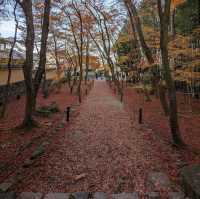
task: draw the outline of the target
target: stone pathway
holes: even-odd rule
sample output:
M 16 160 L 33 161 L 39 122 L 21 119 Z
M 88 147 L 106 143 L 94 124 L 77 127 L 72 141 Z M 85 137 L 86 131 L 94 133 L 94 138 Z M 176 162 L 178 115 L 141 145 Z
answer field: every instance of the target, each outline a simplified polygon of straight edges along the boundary
M 99 190 L 111 192 L 120 192 L 124 190 L 128 191 L 138 190 L 145 183 L 140 179 L 144 179 L 144 164 L 148 164 L 148 160 L 151 156 L 148 151 L 144 152 L 140 142 L 132 125 L 129 114 L 125 111 L 122 103 L 112 94 L 110 89 L 105 82 L 97 81 L 91 93 L 81 107 L 80 115 L 72 126 L 69 133 L 65 137 L 66 156 L 65 156 L 76 174 L 86 174 L 86 178 L 77 183 L 79 190 L 92 190 L 99 191 Z M 68 169 L 64 165 L 63 169 L 66 174 Z M 145 161 L 142 159 L 141 154 L 145 157 Z M 75 192 L 77 188 L 76 185 L 74 190 Z

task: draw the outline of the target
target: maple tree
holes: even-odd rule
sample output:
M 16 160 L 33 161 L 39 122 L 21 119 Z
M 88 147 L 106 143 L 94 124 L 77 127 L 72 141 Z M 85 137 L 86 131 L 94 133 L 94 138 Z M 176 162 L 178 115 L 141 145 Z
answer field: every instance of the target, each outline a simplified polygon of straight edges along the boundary
M 111 49 L 112 43 L 112 32 L 115 28 L 115 24 L 112 24 L 114 19 L 114 12 L 113 10 L 113 15 L 111 15 L 106 11 L 102 5 L 103 4 L 98 4 L 94 2 L 90 1 L 92 2 L 86 2 L 85 6 L 89 11 L 93 18 L 96 23 L 97 24 L 93 27 L 97 30 L 95 31 L 94 29 L 90 30 L 89 29 L 89 33 L 98 50 L 101 55 L 101 56 L 106 62 L 110 69 L 113 81 L 115 80 L 114 61 L 113 63 L 112 54 L 112 47 Z
M 36 107 L 36 101 L 38 92 L 41 82 L 42 79 L 45 73 L 46 58 L 47 46 L 47 42 L 49 30 L 49 19 L 51 7 L 51 0 L 45 0 L 44 5 L 44 12 L 42 24 L 41 42 L 39 57 L 39 63 L 38 68 L 35 75 L 34 80 L 34 100 L 33 109 L 37 108 Z
M 171 9 L 174 9 L 181 4 L 185 2 L 185 0 L 172 0 L 171 3 Z
M 158 0 L 158 10 L 160 21 L 160 45 L 162 61 L 162 66 L 164 74 L 164 78 L 167 86 L 169 99 L 169 108 L 170 106 L 169 113 L 169 121 L 172 135 L 174 143 L 178 145 L 183 145 L 183 142 L 180 135 L 180 131 L 178 122 L 177 107 L 176 92 L 174 83 L 171 72 L 170 73 L 170 68 L 168 56 L 168 25 L 169 27 L 170 5 L 171 1 L 170 0 L 166 0 L 165 2 L 164 9 L 162 7 L 161 2 L 162 1 Z
M 32 119 L 34 100 L 33 102 L 34 96 L 34 92 L 32 76 L 33 65 L 33 61 L 34 41 L 34 26 L 33 21 L 32 4 L 32 0 L 22 1 L 17 0 L 18 4 L 22 7 L 23 12 L 25 16 L 26 24 L 26 29 L 27 29 L 25 45 L 26 49 L 26 57 L 23 69 L 25 82 L 26 88 L 26 104 L 25 115 L 24 120 L 22 126 L 32 126 L 33 124 L 33 117 Z
M 16 15 L 16 12 L 18 4 L 17 1 L 14 6 L 13 13 L 15 20 L 15 27 L 14 40 L 11 47 L 9 54 L 8 62 L 7 63 L 8 71 L 8 75 L 7 79 L 5 95 L 3 101 L 3 106 L 0 112 L 0 118 L 3 118 L 5 116 L 6 108 L 7 107 L 9 91 L 12 72 L 11 68 L 13 64 L 13 53 L 14 49 L 17 39 L 17 35 L 19 23 Z M 3 0 L 1 3 L 3 4 Z
M 141 63 L 135 65 L 144 70 L 148 69 L 151 73 L 148 81 L 150 81 L 155 89 L 159 85 L 158 87 L 161 104 L 167 116 L 169 112 L 169 122 L 174 143 L 181 145 L 182 141 L 180 135 L 177 116 L 176 97 L 176 93 L 174 84 L 173 75 L 169 66 L 168 59 L 172 60 L 173 58 L 172 53 L 179 53 L 185 49 L 180 49 L 176 46 L 172 47 L 172 43 L 177 44 L 177 38 L 181 38 L 176 33 L 174 28 L 175 24 L 173 20 L 169 20 L 171 14 L 175 16 L 174 10 L 179 6 L 185 3 L 185 1 L 144 1 L 140 4 L 142 5 L 139 9 L 139 15 L 136 6 L 134 2 L 126 0 L 124 3 L 127 9 L 132 29 L 133 34 L 139 41 L 139 46 L 141 47 L 143 55 L 145 55 L 146 59 L 147 60 L 141 59 Z M 158 65 L 162 62 L 161 68 L 162 76 L 160 77 L 155 74 L 154 69 L 158 63 Z M 170 43 L 168 49 L 168 30 L 167 32 L 169 26 L 171 26 L 173 38 L 169 38 Z M 182 41 L 186 43 L 185 47 L 188 51 L 192 50 L 188 47 L 185 36 Z M 121 56 L 122 62 L 127 60 L 129 58 L 126 56 Z M 166 86 L 169 98 L 166 100 L 166 92 L 163 92 Z M 157 23 L 157 15 L 161 19 Z M 144 74 L 144 78 L 146 78 L 148 74 Z M 123 36 L 119 36 L 122 40 Z M 137 44 L 137 40 L 133 42 Z M 146 60 L 149 63 L 145 64 Z M 185 45 L 179 44 L 183 47 Z M 162 8 L 164 4 L 165 8 Z M 169 49 L 169 55 L 167 54 Z M 142 24 L 141 21 L 141 17 L 142 19 Z
M 81 88 L 83 77 L 83 60 L 84 42 L 84 25 L 83 14 L 83 10 L 81 10 L 81 5 L 80 3 L 71 1 L 71 2 L 66 5 L 62 7 L 62 9 L 68 19 L 69 23 L 69 30 L 73 39 L 74 45 L 76 49 L 75 51 L 77 54 L 77 58 L 78 58 L 77 62 L 79 66 L 79 81 L 78 85 L 77 90 L 79 97 L 79 102 L 83 101 L 82 100 L 82 97 Z M 70 8 L 71 9 L 66 9 L 66 8 Z
M 51 0 L 46 0 L 44 5 L 44 13 L 42 27 L 42 35 L 41 40 L 40 57 L 39 66 L 35 76 L 34 79 L 32 78 L 33 66 L 33 57 L 34 47 L 35 33 L 34 22 L 33 11 L 32 7 L 33 5 L 31 0 L 26 1 L 22 1 L 16 0 L 16 1 L 21 7 L 23 11 L 25 17 L 26 25 L 26 39 L 25 43 L 26 51 L 26 57 L 23 69 L 26 88 L 26 104 L 25 115 L 24 120 L 22 124 L 22 127 L 32 127 L 34 123 L 33 118 L 33 112 L 35 108 L 36 104 L 36 100 L 37 94 L 40 84 L 42 77 L 45 71 L 46 59 L 46 49 L 48 33 L 48 29 L 49 25 L 48 20 L 49 20 L 50 10 Z

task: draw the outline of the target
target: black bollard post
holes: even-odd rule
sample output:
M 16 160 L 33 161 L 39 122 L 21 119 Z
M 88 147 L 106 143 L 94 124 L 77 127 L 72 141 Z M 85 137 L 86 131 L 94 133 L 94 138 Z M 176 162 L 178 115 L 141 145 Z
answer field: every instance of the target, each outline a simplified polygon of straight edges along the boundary
M 67 119 L 66 117 L 67 121 L 68 123 L 69 121 L 70 111 L 70 107 L 67 107 Z
M 142 108 L 139 108 L 139 117 L 138 121 L 139 119 L 139 124 L 142 124 L 143 117 L 143 113 L 142 115 L 143 111 Z
M 123 92 L 121 92 L 120 101 L 123 102 Z
M 16 96 L 17 101 L 18 100 L 22 97 L 18 94 L 17 96 Z

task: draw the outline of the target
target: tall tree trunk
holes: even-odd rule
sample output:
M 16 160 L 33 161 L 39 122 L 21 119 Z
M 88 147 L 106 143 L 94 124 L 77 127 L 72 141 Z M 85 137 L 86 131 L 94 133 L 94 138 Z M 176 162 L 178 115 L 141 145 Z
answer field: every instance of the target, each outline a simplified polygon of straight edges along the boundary
M 83 38 L 82 34 L 83 30 L 82 27 L 83 29 L 82 25 L 82 21 L 81 23 L 81 30 L 82 28 L 81 33 L 81 45 L 80 49 L 79 62 L 80 71 L 79 76 L 78 92 L 79 98 L 79 103 L 83 102 L 82 101 L 82 95 L 81 90 L 82 92 L 81 88 L 83 76 Z
M 41 44 L 40 55 L 39 66 L 34 79 L 34 100 L 33 109 L 37 108 L 36 107 L 36 100 L 38 92 L 41 82 L 43 75 L 44 77 L 45 70 L 46 60 L 47 42 L 49 30 L 49 19 L 51 7 L 51 0 L 45 0 L 44 5 L 45 3 L 44 14 L 42 26 L 42 31 Z
M 4 99 L 2 109 L 0 113 L 0 118 L 3 118 L 5 115 L 7 105 L 8 101 L 9 92 L 10 86 L 11 75 L 12 71 L 11 67 L 12 63 L 13 52 L 16 42 L 17 38 L 18 22 L 16 15 L 16 10 L 18 3 L 16 2 L 14 7 L 14 11 L 13 14 L 14 12 L 15 23 L 15 27 L 14 40 L 11 47 L 9 54 L 8 64 L 7 65 L 8 71 L 8 75 L 6 87 Z
M 198 1 L 198 24 L 200 27 L 200 1 Z
M 74 3 L 73 2 L 73 6 L 78 16 L 80 23 L 80 46 L 78 45 L 75 34 L 73 31 L 75 42 L 77 47 L 78 53 L 78 58 L 80 71 L 79 76 L 79 82 L 77 90 L 78 92 L 79 99 L 79 103 L 83 102 L 82 101 L 82 92 L 81 92 L 82 90 L 81 85 L 82 87 L 83 73 L 83 43 L 84 45 L 83 36 L 83 23 L 81 11 L 76 7 Z
M 85 86 L 87 84 L 88 76 L 89 65 L 90 59 L 90 54 L 89 49 L 90 45 L 89 41 L 90 43 L 89 35 L 87 35 L 87 39 L 86 50 L 86 64 L 85 79 Z
M 33 59 L 34 41 L 34 37 L 35 39 L 34 32 L 33 16 L 32 9 L 32 1 L 30 0 L 23 0 L 22 2 L 19 0 L 17 0 L 18 2 L 21 6 L 23 10 L 25 16 L 26 22 L 27 32 L 25 44 L 26 50 L 26 59 L 23 68 L 24 77 L 25 81 L 26 91 L 26 97 L 25 114 L 24 119 L 22 125 L 24 127 L 32 127 L 34 123 L 33 120 L 32 116 L 33 112 L 34 96 L 34 92 L 32 75 L 33 67 Z
M 134 1 L 128 0 L 124 0 L 124 3 L 127 9 L 130 19 L 130 21 L 132 29 L 133 35 L 134 33 L 135 38 L 138 38 L 139 42 L 139 46 L 141 46 L 143 52 L 149 64 L 153 64 L 154 62 L 153 55 L 151 51 L 147 45 L 145 40 L 144 37 L 141 25 L 140 19 L 138 15 L 137 10 L 133 2 Z M 162 101 L 163 97 L 164 96 L 160 96 L 160 100 L 162 100 L 160 102 L 162 106 L 163 102 L 166 102 L 166 101 L 167 100 Z M 153 81 L 159 82 L 159 80 L 155 79 Z M 167 103 L 165 105 L 165 107 L 167 107 Z M 165 113 L 165 111 L 167 110 L 163 109 Z M 163 105 L 162 107 L 164 108 Z M 162 94 L 161 92 L 160 94 Z M 147 92 L 146 93 L 147 95 Z
M 164 85 L 163 85 L 161 81 L 158 86 L 159 88 L 159 95 L 162 108 L 166 117 L 167 116 L 169 115 L 169 108 L 168 103 L 166 97 L 166 89 Z
M 105 13 L 103 12 L 97 7 L 91 4 L 89 5 L 94 9 L 92 10 L 86 3 L 86 7 L 90 12 L 92 14 L 100 29 L 99 34 L 100 32 L 101 38 L 101 39 L 103 46 L 103 51 L 101 48 L 99 44 L 95 39 L 93 35 L 92 35 L 90 31 L 89 32 L 90 35 L 92 39 L 96 45 L 99 51 L 105 59 L 106 60 L 109 67 L 111 71 L 112 79 L 113 82 L 115 82 L 115 77 L 114 64 L 111 57 L 111 39 L 106 18 Z
M 176 10 L 174 8 L 171 12 L 171 22 L 170 20 L 171 26 L 171 33 L 173 37 L 174 39 L 176 35 L 175 19 Z
M 57 77 L 58 81 L 56 85 L 57 87 L 57 91 L 59 92 L 61 88 L 61 84 L 60 79 L 62 70 L 61 72 L 61 69 L 60 62 L 58 54 L 57 40 L 55 32 L 53 32 L 54 49 L 55 58 L 56 64 L 56 69 Z
M 72 71 L 72 67 L 69 67 L 67 70 L 67 79 L 68 87 L 71 88 L 71 83 Z
M 140 44 L 142 48 L 142 50 L 146 57 L 149 64 L 153 64 L 154 62 L 154 60 L 150 49 L 147 45 L 145 41 L 141 25 L 140 19 L 138 15 L 137 10 L 133 1 L 129 0 L 124 0 L 124 3 L 127 9 L 129 14 L 132 27 L 134 32 L 136 31 Z
M 77 66 L 75 66 L 73 76 L 73 82 L 70 88 L 70 93 L 72 94 L 73 93 L 73 89 L 76 84 L 77 80 Z
M 162 61 L 162 65 L 164 76 L 168 91 L 169 109 L 169 122 L 172 136 L 174 144 L 179 145 L 179 146 L 183 144 L 180 134 L 178 120 L 177 108 L 176 93 L 174 82 L 172 77 L 170 68 L 169 64 L 168 51 L 168 30 L 170 18 L 170 10 L 171 0 L 165 0 L 164 10 L 164 12 L 162 7 L 161 0 L 157 0 L 158 2 L 158 6 L 160 21 L 160 45 Z
M 47 98 L 49 93 L 48 92 L 48 85 L 46 79 L 47 81 L 46 76 L 46 70 L 43 75 L 43 80 L 42 87 L 43 97 L 46 98 Z M 36 99 L 35 100 L 36 102 Z
M 80 11 L 76 6 L 72 0 L 72 5 L 77 14 L 78 17 L 80 22 L 80 31 L 79 36 L 80 34 L 79 41 L 78 40 L 76 35 L 75 32 L 76 31 L 74 25 L 73 21 L 70 14 L 69 13 L 65 11 L 65 13 L 67 16 L 69 20 L 72 31 L 72 33 L 74 40 L 77 51 L 78 57 L 78 63 L 80 71 L 79 77 L 79 81 L 77 89 L 77 91 L 79 99 L 80 104 L 82 101 L 81 88 L 83 76 L 83 25 L 82 16 Z

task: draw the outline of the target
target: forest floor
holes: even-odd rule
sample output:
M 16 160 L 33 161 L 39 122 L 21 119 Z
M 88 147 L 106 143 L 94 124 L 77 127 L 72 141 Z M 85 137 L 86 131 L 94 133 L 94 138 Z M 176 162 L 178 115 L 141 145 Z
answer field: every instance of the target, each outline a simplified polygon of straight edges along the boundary
M 200 156 L 199 158 L 200 150 L 200 135 L 199 137 L 200 129 L 200 99 L 193 98 L 185 95 L 183 93 L 177 92 L 178 112 L 178 117 L 180 129 L 180 133 L 182 138 L 186 144 L 188 148 L 187 153 L 184 149 L 181 154 L 184 160 L 189 164 L 194 164 L 200 162 Z M 124 89 L 124 102 L 127 111 L 129 111 L 134 121 L 138 123 L 138 116 L 139 108 L 143 108 L 143 126 L 150 128 L 166 142 L 170 143 L 172 140 L 168 121 L 168 117 L 165 116 L 161 106 L 159 98 L 155 97 L 155 95 L 150 96 L 151 100 L 149 101 L 145 100 L 144 94 L 139 94 L 134 87 L 129 86 Z
M 146 181 L 146 177 L 150 171 L 160 171 L 166 173 L 170 178 L 174 185 L 178 185 L 179 180 L 178 176 L 180 168 L 185 165 L 194 163 L 200 161 L 200 155 L 192 150 L 178 150 L 171 145 L 171 140 L 166 118 L 163 115 L 157 99 L 156 98 L 149 102 L 142 101 L 142 105 L 144 108 L 144 125 L 138 125 L 137 118 L 137 112 L 138 108 L 141 104 L 141 98 L 132 88 L 126 88 L 124 100 L 122 104 L 106 83 L 105 81 L 96 81 L 93 88 L 87 97 L 85 97 L 81 105 L 77 107 L 77 96 L 69 94 L 65 86 L 57 93 L 51 94 L 48 99 L 43 99 L 42 95 L 39 95 L 38 102 L 39 106 L 48 104 L 55 100 L 62 112 L 56 113 L 47 118 L 36 117 L 40 124 L 38 128 L 35 128 L 30 131 L 13 131 L 11 128 L 19 124 L 23 117 L 24 103 L 25 99 L 22 97 L 19 101 L 13 100 L 9 105 L 8 115 L 0 124 L 0 183 L 13 176 L 20 173 L 20 181 L 11 188 L 18 192 L 27 191 L 48 193 L 51 192 L 101 191 L 110 193 L 117 192 L 128 192 L 137 191 L 141 193 L 147 191 Z M 189 117 L 187 113 L 186 121 L 182 118 L 181 122 L 182 134 L 185 142 L 194 147 L 198 147 L 200 143 L 200 136 L 198 136 L 199 124 L 199 118 L 195 116 Z M 37 146 L 42 144 L 46 151 L 32 164 L 27 166 L 21 173 L 20 170 L 31 155 Z M 65 122 L 62 126 L 64 107 L 74 104 L 75 109 L 69 123 Z M 171 189 L 175 190 L 180 187 L 175 186 Z

